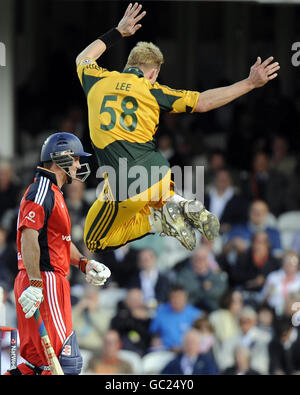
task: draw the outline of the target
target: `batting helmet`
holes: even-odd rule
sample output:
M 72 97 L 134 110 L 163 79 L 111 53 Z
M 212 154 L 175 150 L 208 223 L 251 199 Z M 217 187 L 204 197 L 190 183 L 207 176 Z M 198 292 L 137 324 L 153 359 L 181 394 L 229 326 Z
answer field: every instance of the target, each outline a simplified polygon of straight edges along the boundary
M 43 162 L 53 161 L 55 163 L 66 172 L 69 177 L 71 177 L 69 170 L 69 167 L 72 166 L 74 160 L 74 156 L 81 157 L 87 157 L 92 155 L 84 151 L 82 144 L 79 138 L 72 133 L 62 132 L 58 132 L 49 136 L 45 141 L 42 147 L 40 160 Z M 85 163 L 80 166 L 82 167 L 85 166 L 86 170 L 81 172 L 77 174 L 75 178 L 83 182 L 89 176 L 90 172 L 89 163 Z
M 44 162 L 51 161 L 52 159 L 51 154 L 57 154 L 65 152 L 70 152 L 74 156 L 84 157 L 91 156 L 91 154 L 84 152 L 82 144 L 79 138 L 71 133 L 63 132 L 59 132 L 51 135 L 46 139 L 42 147 L 41 154 L 41 161 Z

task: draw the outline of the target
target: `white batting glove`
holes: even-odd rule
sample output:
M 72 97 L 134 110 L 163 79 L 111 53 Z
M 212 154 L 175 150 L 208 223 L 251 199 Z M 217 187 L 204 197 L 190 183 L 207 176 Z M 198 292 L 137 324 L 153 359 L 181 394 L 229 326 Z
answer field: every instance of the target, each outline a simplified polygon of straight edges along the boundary
M 89 260 L 86 265 L 86 281 L 91 284 L 95 286 L 100 286 L 104 285 L 107 280 L 111 275 L 111 272 L 108 267 L 107 267 L 103 264 L 94 260 Z
M 26 289 L 23 292 L 19 298 L 18 301 L 21 305 L 25 314 L 25 318 L 31 318 L 39 307 L 41 303 L 43 300 L 43 292 L 42 288 L 39 288 L 31 286 Z

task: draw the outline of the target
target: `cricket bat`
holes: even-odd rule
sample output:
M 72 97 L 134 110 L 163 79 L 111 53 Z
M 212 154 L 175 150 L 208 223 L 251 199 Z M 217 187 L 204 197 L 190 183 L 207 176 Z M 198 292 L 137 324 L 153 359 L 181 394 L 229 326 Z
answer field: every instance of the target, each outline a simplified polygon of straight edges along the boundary
M 48 363 L 53 375 L 64 375 L 64 373 L 57 357 L 52 346 L 48 335 L 43 321 L 40 312 L 38 308 L 34 314 L 34 317 L 37 323 L 42 345 L 44 349 L 45 355 L 47 359 Z

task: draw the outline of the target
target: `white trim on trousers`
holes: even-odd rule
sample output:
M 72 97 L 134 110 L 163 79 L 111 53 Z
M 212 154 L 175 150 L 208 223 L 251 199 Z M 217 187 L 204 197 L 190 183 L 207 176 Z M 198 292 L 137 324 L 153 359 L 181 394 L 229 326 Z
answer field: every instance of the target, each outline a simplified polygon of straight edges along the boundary
M 48 301 L 52 319 L 57 332 L 62 344 L 63 344 L 66 338 L 66 327 L 64 322 L 62 316 L 60 308 L 58 301 L 56 287 L 56 278 L 54 273 L 50 271 L 45 271 L 46 279 L 46 286 Z

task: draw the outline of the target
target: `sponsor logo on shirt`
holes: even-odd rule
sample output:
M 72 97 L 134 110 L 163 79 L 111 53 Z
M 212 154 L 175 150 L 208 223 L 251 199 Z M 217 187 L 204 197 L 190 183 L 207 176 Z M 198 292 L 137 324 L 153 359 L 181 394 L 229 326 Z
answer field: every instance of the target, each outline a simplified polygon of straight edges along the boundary
M 84 66 L 84 65 L 88 64 L 93 63 L 93 60 L 91 59 L 86 59 L 82 61 L 81 61 L 80 65 Z
M 62 235 L 62 239 L 63 241 L 67 241 L 70 242 L 71 240 L 71 235 L 66 235 L 68 236 Z
M 35 223 L 35 220 L 33 219 L 36 215 L 37 214 L 33 211 L 30 211 L 29 213 L 25 218 L 30 221 L 34 223 Z

